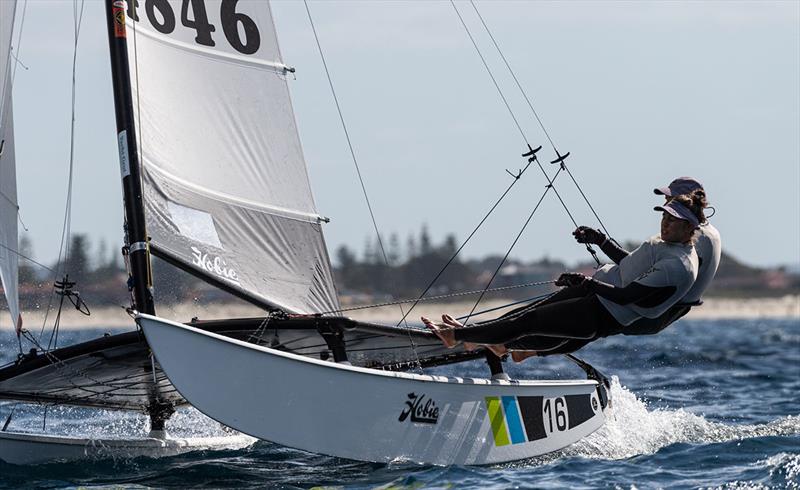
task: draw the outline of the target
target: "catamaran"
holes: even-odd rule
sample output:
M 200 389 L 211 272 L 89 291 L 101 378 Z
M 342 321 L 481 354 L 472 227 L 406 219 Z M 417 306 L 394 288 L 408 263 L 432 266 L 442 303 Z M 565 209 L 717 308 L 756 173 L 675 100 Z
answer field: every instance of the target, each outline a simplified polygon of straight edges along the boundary
M 53 350 L 37 346 L 0 371 L 0 399 L 147 412 L 151 422 L 150 439 L 163 445 L 165 424 L 177 406 L 188 403 L 218 422 L 251 436 L 303 450 L 363 461 L 389 462 L 402 460 L 434 464 L 491 464 L 523 459 L 560 449 L 583 438 L 603 425 L 610 402 L 608 380 L 590 365 L 572 357 L 588 376 L 580 380 L 515 380 L 505 375 L 500 358 L 485 350 L 446 349 L 430 332 L 412 326 L 359 323 L 342 315 L 322 228 L 328 220 L 316 211 L 286 78 L 296 70 L 283 62 L 269 2 L 240 0 L 149 0 L 145 2 L 104 1 L 113 78 L 120 166 L 125 202 L 124 250 L 130 276 L 131 308 L 137 330 Z M 266 311 L 264 317 L 176 322 L 157 316 L 150 269 L 150 254 Z M 14 203 L 3 208 L 0 260 L 4 288 L 15 326 L 20 318 L 16 289 L 16 189 L 2 191 Z M 426 368 L 484 358 L 488 365 L 487 378 L 477 379 L 424 374 Z M 56 447 L 48 435 L 1 433 L 0 448 L 18 438 L 37 447 Z M 4 96 L 2 138 L 12 144 L 10 88 Z M 5 151 L 0 162 L 5 176 L 14 170 L 13 152 Z M 2 44 L 4 60 L 8 63 L 10 44 Z M 87 441 L 60 441 L 78 447 Z M 0 450 L 0 459 L 13 452 Z

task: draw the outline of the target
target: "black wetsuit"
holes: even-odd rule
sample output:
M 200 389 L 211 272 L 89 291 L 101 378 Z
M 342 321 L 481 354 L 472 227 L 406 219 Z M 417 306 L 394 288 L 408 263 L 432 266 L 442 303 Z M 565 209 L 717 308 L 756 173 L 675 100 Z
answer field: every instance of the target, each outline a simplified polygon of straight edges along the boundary
M 523 339 L 533 335 L 561 339 L 562 342 L 568 339 L 578 339 L 588 341 L 607 336 L 622 333 L 625 327 L 619 323 L 597 298 L 600 296 L 622 305 L 633 303 L 647 308 L 659 304 L 674 294 L 675 286 L 651 287 L 634 282 L 624 287 L 616 287 L 594 280 L 587 280 L 583 286 L 564 288 L 546 301 L 536 305 L 517 309 L 494 320 L 478 323 L 473 326 L 454 330 L 455 340 L 485 344 L 506 344 L 509 348 L 531 350 L 526 347 Z
M 600 335 L 590 338 L 563 338 L 540 335 L 528 335 L 504 344 L 508 349 L 536 351 L 539 356 L 562 354 L 574 352 L 582 348 L 589 343 L 605 335 Z M 610 329 L 611 333 L 620 333 L 624 335 L 652 335 L 658 333 L 689 312 L 693 304 L 678 303 L 656 318 L 641 318 L 629 325 L 623 326 L 617 323 L 618 327 Z M 604 253 L 617 264 L 630 253 L 609 239 L 601 247 Z M 536 306 L 541 306 L 567 298 L 569 294 L 576 294 L 578 293 L 567 293 L 571 288 L 567 288 L 554 295 Z M 511 315 L 532 307 L 526 306 L 506 314 Z

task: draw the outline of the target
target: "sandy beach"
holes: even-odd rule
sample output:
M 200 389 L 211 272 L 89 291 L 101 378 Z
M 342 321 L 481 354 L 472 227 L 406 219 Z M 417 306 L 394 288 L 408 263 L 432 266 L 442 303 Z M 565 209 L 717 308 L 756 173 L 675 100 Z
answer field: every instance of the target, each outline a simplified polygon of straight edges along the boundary
M 778 318 L 789 318 L 800 319 L 800 294 L 774 298 L 710 298 L 700 307 L 694 308 L 687 317 L 691 319 Z M 210 319 L 263 316 L 263 310 L 244 304 L 215 304 L 206 306 L 193 303 L 186 303 L 177 305 L 159 307 L 158 315 L 178 321 L 187 321 L 195 317 L 202 319 Z M 72 309 L 66 310 L 62 313 L 60 327 L 66 329 L 99 328 L 119 329 L 131 326 L 131 319 L 121 307 L 93 308 L 91 316 L 85 316 Z M 471 308 L 473 303 L 419 303 L 410 317 L 415 323 L 421 315 L 437 318 L 443 313 L 448 312 L 454 315 L 465 315 Z M 345 315 L 358 320 L 380 322 L 396 322 L 401 318 L 400 307 L 396 306 L 347 311 Z M 38 331 L 44 323 L 44 312 L 40 310 L 23 312 L 24 327 L 32 331 Z M 488 301 L 481 304 L 481 311 L 503 305 L 504 301 Z M 47 320 L 48 325 L 52 326 L 54 314 L 52 311 Z M 500 309 L 486 316 L 500 315 L 504 310 Z

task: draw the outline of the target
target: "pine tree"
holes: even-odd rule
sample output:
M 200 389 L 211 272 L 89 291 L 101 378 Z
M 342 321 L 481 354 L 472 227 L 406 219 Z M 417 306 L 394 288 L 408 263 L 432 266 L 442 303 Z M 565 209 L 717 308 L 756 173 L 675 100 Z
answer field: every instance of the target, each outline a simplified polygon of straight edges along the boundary
M 64 273 L 68 275 L 72 281 L 77 281 L 86 280 L 91 271 L 90 264 L 87 253 L 89 243 L 86 234 L 72 234 L 70 245 L 64 265 Z
M 420 255 L 423 256 L 430 254 L 433 250 L 430 235 L 428 229 L 427 224 L 423 224 L 420 234 Z
M 341 245 L 336 252 L 336 257 L 338 264 L 338 266 L 341 270 L 346 271 L 353 268 L 357 264 L 357 259 L 354 253 L 345 245 Z
M 18 272 L 19 284 L 32 284 L 36 282 L 36 270 L 35 270 L 32 262 L 25 258 L 26 257 L 33 258 L 33 249 L 32 242 L 29 236 L 24 234 L 20 237 L 19 244 L 19 252 L 23 257 L 19 258 Z
M 418 256 L 417 246 L 416 245 L 416 241 L 413 235 L 409 235 L 407 239 L 406 252 L 406 263 L 412 260 Z
M 401 254 L 400 247 L 400 242 L 398 234 L 394 231 L 390 236 L 388 247 L 388 252 L 387 252 L 389 264 L 394 267 L 399 264 Z

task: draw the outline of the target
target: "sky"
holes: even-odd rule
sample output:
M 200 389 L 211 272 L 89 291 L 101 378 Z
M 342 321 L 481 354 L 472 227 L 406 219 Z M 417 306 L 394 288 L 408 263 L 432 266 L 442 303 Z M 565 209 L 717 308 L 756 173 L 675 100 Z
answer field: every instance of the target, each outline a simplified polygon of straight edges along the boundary
M 800 264 L 800 2 L 479 2 L 475 2 L 560 153 L 570 152 L 568 167 L 609 231 L 616 239 L 641 241 L 657 233 L 660 216 L 651 209 L 661 201 L 651 190 L 685 174 L 703 181 L 716 214 L 710 220 L 721 231 L 724 249 L 746 263 L 763 266 Z M 449 232 L 463 240 L 509 184 L 512 173 L 524 166 L 525 144 L 449 1 L 346 2 L 330 0 L 309 3 L 378 224 L 383 235 L 418 233 L 424 223 L 437 243 Z M 70 111 L 73 40 L 73 1 L 19 0 L 17 25 L 25 8 L 14 88 L 15 127 L 20 211 L 37 260 L 48 263 L 57 257 L 64 214 L 70 150 Z M 332 220 L 324 228 L 330 251 L 344 244 L 361 251 L 372 226 L 302 1 L 273 1 L 273 11 L 285 63 L 298 69 L 289 84 L 318 211 Z M 100 1 L 86 0 L 77 53 L 74 190 L 71 229 L 115 249 L 121 246 L 123 213 L 104 10 Z M 531 167 L 463 252 L 467 258 L 506 252 L 547 184 L 539 169 Z M 526 261 L 546 256 L 573 262 L 589 257 L 570 235 L 574 225 L 551 191 L 511 254 Z M 556 157 L 468 2 L 456 2 L 531 145 L 542 145 L 542 162 Z M 569 176 L 563 175 L 555 185 L 578 224 L 599 225 Z

